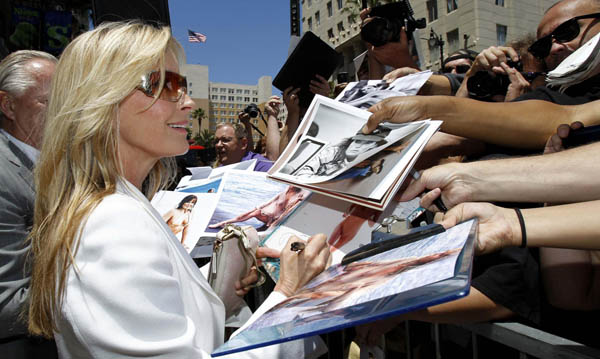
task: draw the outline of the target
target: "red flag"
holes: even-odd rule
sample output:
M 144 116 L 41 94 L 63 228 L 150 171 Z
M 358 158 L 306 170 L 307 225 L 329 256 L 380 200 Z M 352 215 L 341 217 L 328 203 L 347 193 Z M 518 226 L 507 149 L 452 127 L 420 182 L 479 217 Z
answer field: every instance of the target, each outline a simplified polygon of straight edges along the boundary
M 206 36 L 202 34 L 188 29 L 188 41 L 191 42 L 202 42 L 202 43 L 206 42 Z

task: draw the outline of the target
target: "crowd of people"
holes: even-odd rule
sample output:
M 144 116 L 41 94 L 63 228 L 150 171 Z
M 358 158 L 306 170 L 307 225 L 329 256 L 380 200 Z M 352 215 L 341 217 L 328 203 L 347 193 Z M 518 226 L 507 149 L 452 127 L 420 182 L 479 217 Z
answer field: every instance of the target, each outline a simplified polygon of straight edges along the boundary
M 0 61 L 0 349 L 6 358 L 206 357 L 224 341 L 225 309 L 173 232 L 174 227 L 185 236 L 190 207 L 203 205 L 194 195 L 186 199 L 164 219 L 148 202 L 157 191 L 166 187 L 176 174 L 174 157 L 188 151 L 186 126 L 194 103 L 188 95 L 186 79 L 180 73 L 182 49 L 168 28 L 131 21 L 104 24 L 75 38 L 58 59 L 41 51 L 20 50 Z M 428 119 L 443 120 L 441 131 L 433 136 L 416 165 L 422 175 L 404 186 L 397 201 L 408 201 L 420 196 L 421 206 L 436 213 L 436 221 L 448 228 L 474 216 L 480 220 L 470 293 L 465 298 L 356 327 L 356 343 L 372 345 L 407 319 L 445 324 L 513 319 L 592 345 L 598 345 L 582 323 L 592 324 L 600 306 L 600 286 L 596 278 L 599 262 L 600 230 L 595 224 L 595 209 L 600 209 L 600 189 L 593 174 L 600 171 L 593 159 L 598 142 L 566 149 L 563 141 L 581 128 L 600 124 L 595 108 L 599 97 L 600 73 L 560 90 L 544 84 L 544 76 L 600 31 L 600 0 L 560 0 L 545 12 L 534 36 L 476 52 L 464 50 L 451 54 L 442 62 L 442 71 L 432 75 L 416 96 L 385 98 L 368 109 L 373 113 L 361 131 L 351 138 L 341 151 L 347 158 L 354 147 L 385 140 L 384 122 L 401 123 Z M 299 88 L 289 88 L 265 103 L 267 133 L 261 150 L 255 152 L 249 115 L 242 111 L 239 124 L 220 123 L 215 132 L 216 167 L 256 158 L 255 171 L 268 171 L 289 143 L 307 109 L 300 106 Z M 315 233 L 300 252 L 292 250 L 291 242 L 305 242 L 295 237 L 282 249 L 280 277 L 275 288 L 250 319 L 248 325 L 268 309 L 298 294 L 297 290 L 327 267 L 334 238 Z M 377 79 L 389 82 L 420 70 L 409 52 L 409 40 L 403 31 L 399 39 L 376 47 L 366 43 L 368 69 L 356 80 Z M 241 352 L 234 357 L 319 357 L 327 348 L 318 336 Z M 245 295 L 258 277 L 255 267 L 235 285 L 237 295 Z M 333 95 L 327 79 L 317 75 L 310 84 L 312 94 Z M 299 170 L 312 174 L 329 171 L 323 157 Z M 277 119 L 281 105 L 287 108 L 287 121 L 281 130 Z M 369 8 L 360 12 L 363 23 L 369 22 Z M 435 204 L 440 198 L 449 211 L 445 212 Z M 482 83 L 496 84 L 482 93 Z

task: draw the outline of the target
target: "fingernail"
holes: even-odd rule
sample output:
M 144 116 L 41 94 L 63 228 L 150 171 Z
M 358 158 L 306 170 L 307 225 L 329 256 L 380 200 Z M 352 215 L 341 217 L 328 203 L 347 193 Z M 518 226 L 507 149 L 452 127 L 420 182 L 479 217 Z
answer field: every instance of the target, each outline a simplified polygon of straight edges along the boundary
M 362 133 L 364 134 L 368 134 L 369 132 L 367 126 L 368 125 L 364 125 L 362 129 Z

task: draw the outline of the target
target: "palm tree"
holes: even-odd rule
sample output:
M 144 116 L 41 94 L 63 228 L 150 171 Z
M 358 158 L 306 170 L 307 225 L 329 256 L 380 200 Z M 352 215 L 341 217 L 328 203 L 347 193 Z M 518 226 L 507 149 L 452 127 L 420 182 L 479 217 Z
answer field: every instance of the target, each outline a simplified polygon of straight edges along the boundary
M 205 113 L 203 109 L 202 108 L 198 108 L 190 112 L 190 117 L 197 120 L 199 125 L 199 130 L 201 130 L 201 123 L 205 116 Z
M 207 129 L 205 129 L 200 131 L 194 138 L 196 144 L 201 145 L 208 149 L 214 147 L 214 137 L 215 139 L 214 133 L 211 132 Z

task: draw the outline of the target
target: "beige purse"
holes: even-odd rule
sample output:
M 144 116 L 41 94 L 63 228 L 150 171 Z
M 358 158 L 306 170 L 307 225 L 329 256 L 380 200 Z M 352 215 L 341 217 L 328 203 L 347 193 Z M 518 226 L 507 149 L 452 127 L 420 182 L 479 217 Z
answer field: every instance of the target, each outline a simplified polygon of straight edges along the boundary
M 224 303 L 226 311 L 226 318 L 237 314 L 245 304 L 242 298 L 235 293 L 235 282 L 244 278 L 253 266 L 257 267 L 256 252 L 259 242 L 258 234 L 254 228 L 250 226 L 241 227 L 231 224 L 227 224 L 222 230 L 218 232 L 213 247 L 213 251 L 208 280 L 211 286 Z M 259 280 L 250 287 L 257 287 L 264 283 L 266 278 L 262 272 L 258 270 Z

